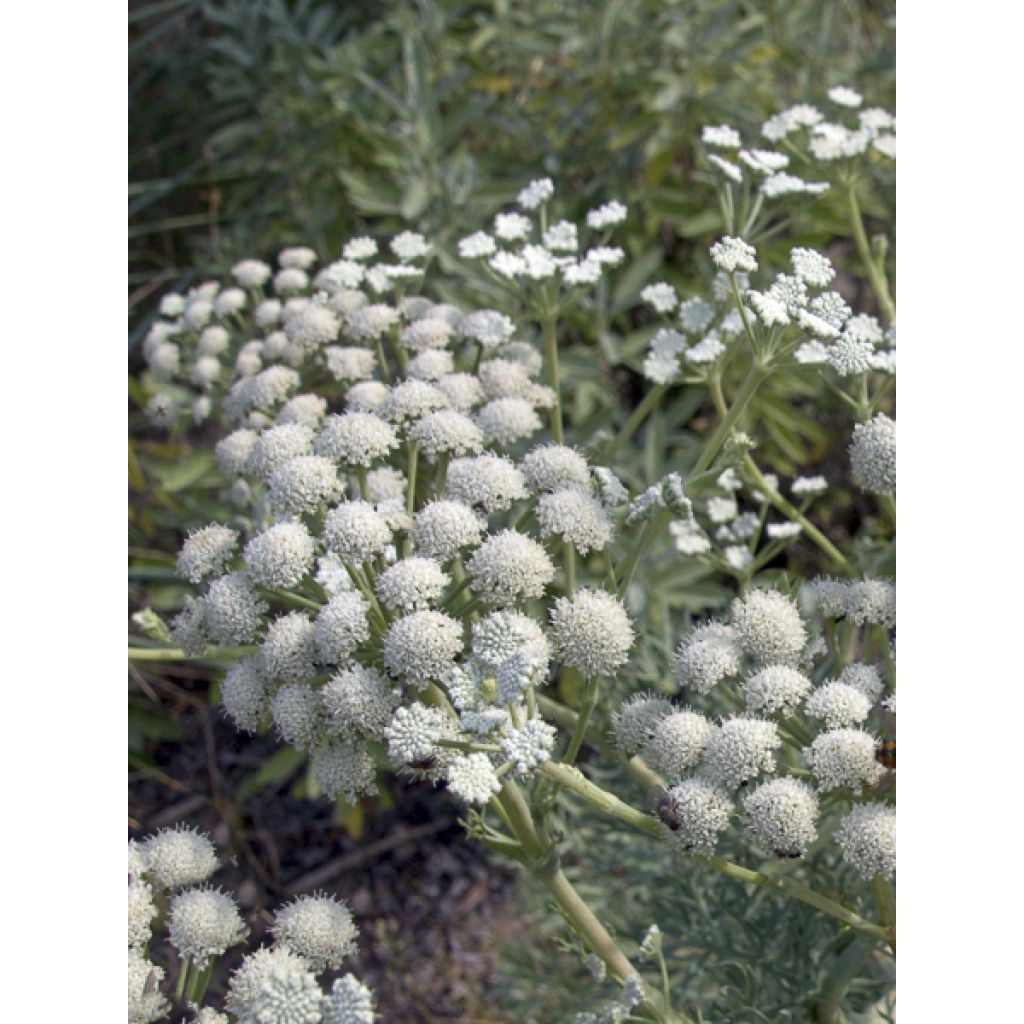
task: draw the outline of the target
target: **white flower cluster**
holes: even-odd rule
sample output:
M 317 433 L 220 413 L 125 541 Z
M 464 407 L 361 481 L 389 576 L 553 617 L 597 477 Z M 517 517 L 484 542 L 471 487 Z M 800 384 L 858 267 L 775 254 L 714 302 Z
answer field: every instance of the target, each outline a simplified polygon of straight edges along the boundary
M 534 282 L 556 281 L 570 290 L 591 287 L 601 279 L 607 267 L 617 266 L 626 258 L 623 249 L 607 245 L 606 232 L 625 219 L 628 210 L 622 204 L 612 201 L 588 212 L 584 228 L 563 219 L 543 228 L 539 216 L 535 220 L 534 213 L 547 206 L 554 194 L 554 187 L 549 178 L 533 181 L 518 194 L 517 204 L 524 212 L 503 212 L 496 215 L 491 233 L 478 231 L 459 241 L 459 256 L 465 260 L 482 260 L 489 273 L 505 282 L 524 285 Z
M 242 943 L 249 932 L 233 897 L 206 884 L 217 867 L 217 853 L 210 841 L 195 830 L 181 827 L 159 831 L 139 845 L 129 841 L 128 938 L 128 1024 L 149 1024 L 163 1018 L 171 1006 L 161 989 L 165 971 L 149 962 L 147 948 L 153 937 L 153 921 L 157 919 L 181 959 L 180 970 L 212 968 L 214 961 L 231 947 Z M 372 992 L 350 974 L 338 979 L 326 993 L 315 977 L 327 969 L 337 969 L 355 950 L 356 926 L 347 905 L 331 896 L 316 894 L 299 897 L 276 912 L 273 927 L 274 945 L 245 956 L 228 981 L 225 1010 L 238 1020 L 255 1024 L 284 1024 L 295 1021 L 316 1021 L 325 1024 L 372 1024 L 374 1017 Z M 229 1018 L 210 1005 L 195 1010 L 198 1024 L 223 1024 Z
M 770 199 L 792 195 L 820 195 L 828 190 L 830 181 L 809 181 L 787 171 L 793 153 L 815 167 L 815 173 L 829 178 L 829 166 L 873 155 L 875 159 L 896 160 L 896 117 L 879 107 L 863 108 L 863 97 L 850 87 L 838 86 L 828 90 L 827 99 L 832 111 L 828 114 L 811 105 L 797 104 L 771 116 L 762 125 L 761 136 L 777 149 L 745 147 L 740 132 L 730 125 L 704 126 L 701 141 L 707 149 L 706 160 L 724 182 L 741 185 L 746 175 L 752 176 L 762 197 Z M 727 150 L 731 159 L 722 154 Z
M 881 738 L 867 727 L 872 715 L 881 728 L 894 707 L 888 672 L 871 663 L 846 662 L 835 679 L 826 678 L 838 655 L 816 638 L 794 600 L 774 590 L 753 589 L 733 602 L 729 622 L 700 623 L 680 644 L 675 658 L 678 685 L 702 697 L 723 690 L 746 708 L 715 725 L 694 708 L 678 707 L 655 695 L 639 696 L 623 706 L 613 721 L 615 744 L 624 755 L 640 754 L 670 786 L 658 812 L 667 833 L 684 851 L 711 854 L 734 809 L 731 794 L 743 785 L 742 810 L 750 837 L 758 848 L 780 857 L 801 857 L 816 838 L 820 804 L 836 792 L 844 800 L 875 797 L 875 803 L 858 804 L 842 825 L 836 840 L 847 859 L 867 875 L 894 873 L 894 840 L 886 845 L 896 811 L 876 798 L 890 771 L 880 756 Z M 859 582 L 822 579 L 807 587 L 807 603 L 821 615 L 829 636 L 845 618 L 849 629 L 895 628 L 895 594 L 891 584 L 873 580 Z M 764 774 L 777 777 L 753 785 Z

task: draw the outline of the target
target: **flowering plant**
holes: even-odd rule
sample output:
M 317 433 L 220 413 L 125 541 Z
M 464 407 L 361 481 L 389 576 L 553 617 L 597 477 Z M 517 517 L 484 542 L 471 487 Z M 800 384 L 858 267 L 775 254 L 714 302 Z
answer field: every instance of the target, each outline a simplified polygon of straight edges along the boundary
M 231 661 L 220 686 L 225 713 L 245 733 L 274 728 L 284 742 L 307 755 L 322 795 L 351 801 L 375 792 L 380 769 L 445 784 L 464 804 L 468 834 L 519 864 L 546 890 L 582 947 L 622 988 L 601 1019 L 690 1020 L 691 995 L 672 991 L 658 932 L 645 944 L 661 975 L 649 981 L 569 879 L 560 858 L 559 808 L 574 801 L 670 848 L 736 882 L 771 890 L 811 907 L 863 941 L 857 950 L 894 947 L 895 812 L 888 740 L 895 718 L 895 587 L 868 570 L 886 557 L 877 543 L 845 553 L 811 520 L 812 502 L 829 487 L 819 475 L 798 476 L 787 489 L 757 462 L 757 424 L 746 429 L 753 400 L 765 383 L 815 373 L 857 417 L 848 449 L 851 479 L 876 500 L 881 524 L 893 521 L 896 425 L 883 410 L 891 398 L 895 336 L 883 254 L 860 251 L 885 325 L 829 290 L 837 272 L 827 256 L 798 245 L 781 273 L 766 274 L 753 241 L 770 231 L 766 200 L 827 190 L 828 182 L 781 181 L 784 153 L 741 149 L 738 132 L 717 125 L 702 134 L 710 150 L 740 149 L 740 162 L 764 178 L 754 194 L 740 169 L 713 151 L 727 233 L 709 248 L 715 275 L 708 295 L 683 300 L 667 283 L 649 285 L 642 298 L 662 318 L 642 367 L 653 386 L 614 438 L 588 436 L 586 424 L 564 422 L 559 327 L 626 258 L 608 235 L 628 214 L 617 201 L 593 209 L 582 226 L 549 217 L 554 188 L 546 178 L 525 186 L 515 209 L 460 241 L 461 280 L 481 287 L 497 308 L 464 308 L 428 297 L 429 239 L 405 231 L 387 244 L 395 261 L 379 262 L 380 242 L 357 237 L 311 279 L 312 249 L 282 251 L 277 272 L 255 259 L 236 264 L 229 288 L 210 282 L 185 295 L 166 295 L 145 347 L 152 373 L 174 386 L 150 400 L 153 421 L 174 427 L 184 414 L 225 424 L 214 453 L 235 513 L 191 532 L 178 557 L 178 573 L 196 588 L 172 626 L 174 649 L 136 645 L 128 653 L 136 661 L 186 657 Z M 672 559 L 693 559 L 733 580 L 737 592 L 724 617 L 677 629 L 671 678 L 652 674 L 623 699 L 622 678 L 636 652 L 650 645 L 655 617 L 643 614 L 644 567 L 663 558 L 666 534 Z M 685 462 L 639 489 L 624 485 L 611 462 L 675 386 L 707 394 L 716 417 Z M 790 135 L 809 126 L 811 158 L 834 162 L 895 153 L 891 124 L 867 110 L 857 129 L 840 128 L 796 107 L 765 124 L 764 135 L 796 149 Z M 808 541 L 837 575 L 800 583 L 766 571 L 798 537 Z M 611 759 L 647 788 L 647 806 L 630 802 L 580 768 L 586 750 Z M 818 854 L 839 856 L 864 880 L 845 893 L 816 888 L 813 867 Z M 747 864 L 718 853 L 723 834 L 743 834 Z M 853 92 L 832 90 L 833 103 L 852 109 Z

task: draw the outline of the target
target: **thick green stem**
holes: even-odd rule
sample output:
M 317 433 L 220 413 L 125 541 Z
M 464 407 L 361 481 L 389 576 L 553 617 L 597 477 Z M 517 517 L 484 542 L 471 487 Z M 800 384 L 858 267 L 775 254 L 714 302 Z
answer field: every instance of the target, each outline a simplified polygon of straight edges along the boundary
M 815 1015 L 820 1024 L 842 1024 L 844 1018 L 840 1010 L 840 1002 L 862 966 L 871 949 L 871 945 L 866 937 L 856 937 L 838 957 L 827 975 L 815 1008 Z
M 181 958 L 178 962 L 178 974 L 174 1000 L 176 1004 L 180 1004 L 183 998 L 187 979 L 191 964 L 189 958 Z
M 367 502 L 371 502 L 368 480 L 367 468 L 360 466 L 356 468 L 356 473 L 360 495 L 363 501 Z
M 545 850 L 536 829 L 529 808 L 514 781 L 507 780 L 497 798 L 503 811 L 504 820 L 511 827 L 527 858 L 531 872 L 554 899 L 566 920 L 590 950 L 604 962 L 611 975 L 621 982 L 638 973 L 607 930 L 574 888 L 559 866 L 553 850 Z M 664 1024 L 688 1022 L 688 1018 L 684 1018 L 656 1005 L 648 998 L 639 1008 L 651 1019 Z
M 567 542 L 564 546 L 565 550 L 565 559 L 566 589 L 567 595 L 571 597 L 575 593 L 576 587 L 576 556 L 575 549 L 572 544 Z
M 859 256 L 867 274 L 873 292 L 881 310 L 888 322 L 892 323 L 896 318 L 895 305 L 891 295 L 883 267 L 879 266 L 873 255 L 867 238 L 857 197 L 855 181 L 850 180 L 847 193 L 851 227 Z
M 833 917 L 857 931 L 888 943 L 894 942 L 894 931 L 868 921 L 849 909 L 802 884 L 785 876 L 774 877 L 741 866 L 719 857 L 702 858 L 721 873 L 736 880 L 778 890 L 786 895 L 804 902 Z M 591 782 L 576 767 L 547 762 L 539 770 L 565 788 L 574 792 L 595 807 L 652 837 L 663 838 L 664 832 L 656 820 Z
M 544 339 L 548 384 L 554 393 L 554 401 L 551 411 L 551 428 L 554 441 L 560 445 L 564 443 L 560 386 L 560 377 L 557 346 L 557 333 L 555 319 L 547 316 L 542 322 L 542 327 Z
M 434 493 L 435 499 L 439 500 L 443 497 L 449 460 L 448 454 L 441 454 L 438 459 L 437 467 L 436 471 Z

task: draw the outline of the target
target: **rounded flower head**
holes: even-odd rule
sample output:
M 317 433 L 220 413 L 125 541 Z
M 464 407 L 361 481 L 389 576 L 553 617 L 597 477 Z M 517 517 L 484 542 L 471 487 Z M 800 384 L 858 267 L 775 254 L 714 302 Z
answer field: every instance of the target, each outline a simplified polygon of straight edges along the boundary
M 462 317 L 458 324 L 458 332 L 462 337 L 473 339 L 486 349 L 496 348 L 506 342 L 513 336 L 515 328 L 510 318 L 498 311 L 485 309 L 471 312 Z
M 207 880 L 216 870 L 218 865 L 216 851 L 211 841 L 196 830 L 181 826 L 171 829 L 162 829 L 144 841 L 140 848 L 150 878 L 162 887 L 169 889 L 198 884 Z
M 490 400 L 513 397 L 523 397 L 532 384 L 530 368 L 521 363 L 500 358 L 495 358 L 482 363 L 478 371 L 478 376 L 486 397 Z
M 861 489 L 882 496 L 893 496 L 896 489 L 896 422 L 882 413 L 878 413 L 870 422 L 859 424 L 855 427 L 849 450 L 852 470 L 854 480 Z
M 670 782 L 680 781 L 687 771 L 701 760 L 704 750 L 715 731 L 715 727 L 700 713 L 688 710 L 675 710 L 660 718 L 654 725 L 651 737 L 643 751 L 643 758 Z
M 376 586 L 377 594 L 381 601 L 389 610 L 414 611 L 427 607 L 438 599 L 451 579 L 434 559 L 412 556 L 395 563 L 379 576 Z
M 742 685 L 747 706 L 751 710 L 761 710 L 770 713 L 791 713 L 797 708 L 812 688 L 811 681 L 799 671 L 784 665 L 772 665 L 760 670 L 747 678 Z
M 355 665 L 338 673 L 327 682 L 321 691 L 322 702 L 328 718 L 327 727 L 329 734 L 337 736 L 350 736 L 358 733 L 373 738 L 380 738 L 399 703 L 400 691 L 376 669 L 359 665 Z
M 436 611 L 419 611 L 395 620 L 385 637 L 383 655 L 385 668 L 393 676 L 403 675 L 411 685 L 423 689 L 429 681 L 442 679 L 451 668 L 463 645 L 461 624 L 443 613 Z
M 586 459 L 574 449 L 553 443 L 535 448 L 523 458 L 520 467 L 528 487 L 535 494 L 558 491 L 571 488 L 590 493 L 590 471 Z
M 286 311 L 284 319 L 285 332 L 290 343 L 307 352 L 319 348 L 336 340 L 340 329 L 340 318 L 326 304 L 313 300 L 294 313 Z
M 234 572 L 221 577 L 211 584 L 205 600 L 204 627 L 214 641 L 225 646 L 249 644 L 254 640 L 268 606 L 257 594 L 247 574 L 243 572 Z
M 389 392 L 377 411 L 385 419 L 397 425 L 406 425 L 432 412 L 446 407 L 448 402 L 443 392 L 431 384 L 417 380 L 406 380 L 395 385 Z
M 229 477 L 238 476 L 246 472 L 248 460 L 250 454 L 258 436 L 256 432 L 245 428 L 241 428 L 231 433 L 216 444 L 215 449 L 215 456 L 218 467 L 223 475 Z
M 835 836 L 844 858 L 867 878 L 881 877 L 891 879 L 896 875 L 896 814 L 894 808 L 878 801 L 856 806 L 841 822 Z
M 273 588 L 288 588 L 296 585 L 312 567 L 315 549 L 314 540 L 305 526 L 297 522 L 283 522 L 274 525 L 256 536 L 245 548 L 245 557 L 251 577 L 257 582 Z
M 284 742 L 302 751 L 312 750 L 322 741 L 325 727 L 325 717 L 318 692 L 304 683 L 292 683 L 279 689 L 271 700 L 270 707 L 274 723 Z
M 586 677 L 612 674 L 626 663 L 635 638 L 628 614 L 620 601 L 604 590 L 579 590 L 571 597 L 557 598 L 550 612 L 551 634 L 556 656 L 563 664 L 577 670 Z
M 517 653 L 523 653 L 536 661 L 543 662 L 545 666 L 550 659 L 550 646 L 540 626 L 531 617 L 516 611 L 508 610 L 490 613 L 472 627 L 472 645 L 474 660 L 480 663 L 488 672 L 498 672 L 502 666 Z
M 272 272 L 270 267 L 262 261 L 254 259 L 245 259 L 234 265 L 231 272 L 238 284 L 245 288 L 254 289 L 262 287 L 269 279 Z
M 276 469 L 270 477 L 270 503 L 278 515 L 298 515 L 302 513 L 312 514 L 338 497 L 341 487 L 335 467 L 331 461 L 318 455 L 306 455 L 293 458 Z
M 681 642 L 675 654 L 675 675 L 681 686 L 694 688 L 698 693 L 706 694 L 723 679 L 734 676 L 739 672 L 742 653 L 736 631 L 730 626 L 715 622 L 706 622 L 697 626 L 687 639 Z
M 368 606 L 364 598 L 352 590 L 335 595 L 321 610 L 316 619 L 313 636 L 317 659 L 323 664 L 341 664 L 348 660 L 359 645 L 367 640 L 370 634 L 367 616 Z
M 474 546 L 479 543 L 487 525 L 468 507 L 460 502 L 442 500 L 428 503 L 415 515 L 411 537 L 416 550 L 443 563 L 452 559 L 461 549 Z
M 367 473 L 367 485 L 370 501 L 377 503 L 397 500 L 404 505 L 406 493 L 407 482 L 403 473 L 391 466 L 384 465 Z
M 484 454 L 473 458 L 454 459 L 449 466 L 445 487 L 445 495 L 487 515 L 506 510 L 516 501 L 527 497 L 527 491 L 522 473 L 507 459 L 491 454 Z
M 728 788 L 734 788 L 755 778 L 763 772 L 772 773 L 776 768 L 774 752 L 781 747 L 781 740 L 775 722 L 742 716 L 727 719 L 710 740 L 706 748 L 705 759 L 709 770 L 716 779 Z
M 728 273 L 733 273 L 737 271 L 750 272 L 757 270 L 756 250 L 742 239 L 726 236 L 712 246 L 710 252 L 713 262 L 719 269 Z
M 441 350 L 448 345 L 454 333 L 454 328 L 447 320 L 437 317 L 426 317 L 413 321 L 401 330 L 399 340 L 404 349 L 420 353 Z
M 254 733 L 266 725 L 269 719 L 269 684 L 264 671 L 262 659 L 259 655 L 254 655 L 235 663 L 228 669 L 221 684 L 221 701 L 227 716 L 239 731 Z
M 511 730 L 501 742 L 502 751 L 506 758 L 513 763 L 516 774 L 521 778 L 528 778 L 539 765 L 549 760 L 553 749 L 557 733 L 554 727 L 540 719 L 527 720 L 521 728 Z
M 151 1024 L 165 1016 L 170 1006 L 159 988 L 164 976 L 164 970 L 150 962 L 139 949 L 129 947 L 128 952 L 128 1024 Z
M 516 602 L 540 597 L 554 577 L 555 569 L 543 547 L 531 538 L 514 530 L 509 529 L 487 538 L 474 553 L 467 564 L 472 589 L 488 604 L 510 605 Z
M 291 398 L 281 409 L 276 418 L 277 425 L 285 425 L 291 423 L 302 423 L 315 430 L 319 426 L 326 412 L 327 402 L 323 397 L 313 394 L 302 394 Z
M 158 915 L 150 886 L 139 878 L 129 880 L 128 891 L 128 946 L 144 946 L 150 940 L 152 919 Z
M 845 581 L 821 576 L 810 583 L 808 588 L 811 598 L 822 616 L 829 619 L 839 619 L 846 615 L 849 596 L 849 584 Z
M 185 595 L 181 612 L 176 616 L 172 624 L 171 632 L 173 641 L 187 654 L 193 656 L 202 654 L 205 650 L 209 640 L 206 624 L 206 600 L 201 598 L 197 599 L 190 595 Z
M 563 542 L 570 544 L 584 556 L 592 550 L 602 550 L 612 538 L 612 524 L 603 506 L 587 493 L 575 488 L 571 488 L 543 494 L 537 502 L 536 513 L 542 537 L 558 536 Z
M 326 797 L 333 800 L 343 795 L 349 802 L 355 803 L 360 796 L 377 793 L 375 760 L 362 742 L 342 739 L 320 748 L 313 754 L 312 763 L 315 778 Z
M 373 1024 L 375 1017 L 372 992 L 368 987 L 360 982 L 353 975 L 349 974 L 335 981 L 329 994 L 325 996 L 321 1005 L 322 1024 Z
M 372 350 L 364 348 L 331 346 L 325 349 L 324 354 L 328 370 L 336 380 L 345 382 L 364 381 L 371 377 L 376 365 L 376 356 Z
M 483 753 L 471 753 L 467 755 L 456 757 L 448 767 L 447 776 L 449 789 L 468 804 L 484 805 L 502 787 L 490 759 Z
M 416 765 L 434 756 L 437 750 L 436 743 L 442 736 L 444 725 L 444 715 L 438 708 L 430 707 L 417 703 L 397 708 L 383 735 L 388 743 L 388 757 L 396 765 Z
M 826 683 L 814 690 L 805 702 L 805 711 L 808 716 L 822 720 L 830 730 L 861 724 L 869 715 L 872 701 L 859 689 L 840 680 Z
M 349 412 L 342 415 L 333 415 L 327 418 L 323 428 L 313 444 L 314 451 L 319 455 L 346 465 L 367 468 L 385 457 L 400 444 L 393 427 L 373 413 Z
M 302 958 L 282 945 L 273 948 L 262 948 L 243 958 L 242 963 L 230 978 L 225 1004 L 227 1011 L 242 1020 L 250 1019 L 254 1004 L 268 978 L 275 972 L 308 973 L 308 965 Z
M 454 360 L 452 354 L 446 351 L 433 349 L 421 353 L 409 361 L 406 371 L 409 378 L 420 380 L 435 384 L 444 377 L 453 374 L 454 368 Z
M 445 395 L 451 408 L 466 413 L 484 400 L 483 390 L 477 377 L 467 373 L 449 373 L 437 380 L 435 386 Z
M 714 851 L 719 834 L 728 826 L 733 807 L 732 801 L 727 793 L 712 781 L 701 778 L 691 778 L 670 788 L 659 805 L 658 816 L 670 840 L 685 852 L 710 856 Z
M 209 957 L 220 956 L 231 946 L 241 942 L 249 931 L 243 922 L 236 903 L 230 896 L 216 889 L 201 888 L 184 890 L 172 898 L 168 926 L 169 938 L 182 958 L 190 958 L 198 964 L 204 964 Z
M 265 639 L 261 650 L 265 672 L 270 680 L 285 682 L 300 682 L 314 674 L 315 655 L 314 642 L 315 625 L 304 612 L 292 611 L 274 620 L 268 627 Z
M 216 523 L 191 532 L 177 558 L 177 572 L 191 583 L 198 584 L 205 576 L 220 573 L 233 556 L 237 545 L 238 535 L 236 531 Z
M 465 456 L 478 452 L 483 444 L 483 435 L 480 429 L 470 418 L 459 412 L 452 409 L 444 409 L 425 415 L 409 430 L 409 438 L 417 443 L 430 460 L 442 455 Z
M 399 319 L 399 313 L 391 307 L 381 304 L 372 304 L 362 306 L 350 312 L 346 318 L 346 328 L 350 337 L 358 341 L 373 341 L 385 334 Z
M 300 968 L 286 967 L 273 967 L 265 978 L 246 1015 L 242 1020 L 243 1024 L 320 1024 L 321 1018 L 320 1005 L 323 993 L 313 974 L 304 965 Z
M 616 748 L 625 757 L 631 757 L 641 752 L 650 740 L 658 723 L 673 712 L 673 706 L 669 701 L 648 693 L 631 695 L 612 715 L 612 733 Z
M 804 855 L 816 836 L 816 826 L 819 813 L 818 799 L 809 785 L 796 779 L 785 777 L 764 783 L 742 798 L 748 827 L 756 843 L 761 847 L 781 857 L 798 857 Z
M 896 628 L 896 589 L 892 583 L 880 580 L 853 581 L 849 586 L 847 605 L 847 613 L 857 625 L 872 624 L 880 624 L 890 629 Z
M 477 421 L 487 443 L 494 443 L 506 445 L 529 436 L 541 428 L 541 422 L 532 405 L 525 398 L 509 398 L 497 399 L 487 403 L 478 413 Z
M 350 387 L 345 397 L 345 407 L 350 412 L 375 413 L 381 406 L 389 393 L 389 389 L 382 381 L 372 380 L 364 380 Z
M 334 552 L 348 565 L 358 565 L 371 559 L 382 552 L 391 541 L 391 530 L 385 518 L 371 504 L 361 501 L 349 501 L 342 503 L 328 513 L 325 521 L 324 536 L 327 547 Z
M 809 766 L 818 780 L 819 788 L 824 792 L 843 787 L 856 791 L 862 787 L 875 785 L 886 773 L 886 769 L 876 761 L 877 739 L 860 729 L 843 728 L 831 730 L 818 736 L 804 752 Z
M 269 481 L 276 469 L 297 456 L 313 454 L 313 430 L 305 424 L 293 423 L 273 427 L 263 432 L 253 444 L 246 466 L 247 472 Z
M 735 599 L 732 606 L 732 623 L 743 651 L 752 658 L 764 664 L 792 665 L 798 661 L 807 641 L 806 629 L 796 605 L 788 598 L 772 590 L 752 590 L 744 597 Z
M 840 682 L 854 688 L 862 693 L 868 700 L 870 704 L 874 704 L 884 691 L 884 684 L 876 666 L 855 662 L 844 667 L 839 679 Z

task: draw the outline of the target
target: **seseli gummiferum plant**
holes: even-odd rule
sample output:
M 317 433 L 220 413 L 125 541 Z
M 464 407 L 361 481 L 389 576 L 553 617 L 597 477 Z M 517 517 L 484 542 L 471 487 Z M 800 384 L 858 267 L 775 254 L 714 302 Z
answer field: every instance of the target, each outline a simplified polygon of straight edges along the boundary
M 857 956 L 838 957 L 817 1009 L 831 1021 L 868 952 L 895 950 L 894 584 L 871 575 L 859 549 L 842 550 L 813 521 L 815 504 L 833 486 L 816 472 L 783 483 L 759 464 L 752 400 L 771 381 L 816 377 L 852 414 L 846 472 L 892 524 L 895 492 L 895 422 L 888 416 L 895 370 L 895 324 L 884 245 L 864 243 L 856 186 L 869 161 L 894 159 L 894 120 L 883 111 L 863 110 L 853 90 L 834 89 L 834 120 L 809 106 L 791 107 L 763 125 L 764 143 L 749 149 L 727 124 L 703 129 L 727 230 L 708 251 L 714 275 L 706 294 L 684 298 L 664 282 L 645 287 L 642 300 L 661 320 L 642 366 L 651 389 L 614 437 L 591 438 L 564 417 L 559 351 L 565 317 L 585 315 L 627 256 L 613 238 L 629 211 L 614 199 L 596 207 L 579 224 L 553 216 L 553 183 L 539 178 L 521 189 L 516 207 L 459 241 L 460 287 L 478 287 L 489 305 L 467 309 L 432 297 L 432 242 L 416 233 L 350 239 L 337 260 L 317 270 L 314 250 L 295 246 L 279 253 L 277 268 L 251 258 L 234 265 L 232 279 L 165 296 L 145 343 L 146 362 L 162 386 L 149 401 L 151 420 L 171 429 L 217 422 L 216 458 L 235 513 L 190 533 L 178 557 L 178 573 L 197 588 L 172 625 L 175 648 L 132 646 L 132 659 L 193 658 L 231 662 L 220 685 L 224 711 L 241 731 L 274 730 L 307 758 L 323 795 L 352 801 L 375 792 L 380 769 L 445 784 L 464 804 L 467 833 L 520 865 L 544 889 L 586 956 L 620 987 L 612 1002 L 578 1020 L 690 1021 L 700 1010 L 698 994 L 674 987 L 663 950 L 674 944 L 669 920 L 643 944 L 646 968 L 583 897 L 562 864 L 561 810 L 568 805 L 608 817 L 659 850 L 675 850 L 682 874 L 693 861 L 741 887 L 764 890 L 808 907 L 857 940 Z M 675 559 L 691 559 L 734 581 L 736 595 L 722 615 L 675 630 L 672 671 L 620 683 L 651 639 L 643 608 L 644 566 L 667 536 Z M 757 241 L 785 229 L 786 210 L 837 187 L 843 189 L 853 238 L 880 317 L 855 311 L 834 287 L 836 268 L 822 252 L 796 245 L 779 274 L 762 267 Z M 639 489 L 628 488 L 608 464 L 677 388 L 704 391 L 714 412 L 689 461 Z M 797 539 L 814 547 L 832 574 L 804 582 L 764 574 Z M 817 883 L 819 857 L 848 865 L 843 890 Z M 621 765 L 645 797 L 628 796 L 596 765 Z M 185 945 L 182 954 L 204 964 L 203 948 Z

